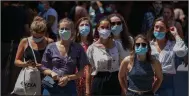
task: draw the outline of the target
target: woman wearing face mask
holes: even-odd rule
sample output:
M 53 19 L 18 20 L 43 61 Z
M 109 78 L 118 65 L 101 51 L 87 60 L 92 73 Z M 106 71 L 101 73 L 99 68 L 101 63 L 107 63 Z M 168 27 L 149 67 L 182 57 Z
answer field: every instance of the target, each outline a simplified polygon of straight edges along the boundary
M 85 51 L 86 52 L 88 48 L 88 46 L 92 44 L 93 43 L 93 39 L 92 32 L 93 34 L 92 29 L 92 23 L 91 25 L 90 20 L 88 17 L 84 17 L 80 19 L 79 19 L 76 25 L 76 42 L 81 44 L 83 47 Z M 84 76 L 79 79 L 78 78 L 77 85 L 78 96 L 84 96 L 85 94 L 85 88 L 86 90 L 85 82 L 86 78 L 85 80 L 86 76 L 85 76 L 86 74 L 86 68 L 84 71 Z
M 39 67 L 41 66 L 40 62 L 41 64 L 42 57 L 47 45 L 52 42 L 53 42 L 53 40 L 49 38 L 48 39 L 45 35 L 47 27 L 46 28 L 46 23 L 44 19 L 38 16 L 36 16 L 31 24 L 30 31 L 32 35 L 33 36 L 31 36 L 27 38 L 23 38 L 20 42 L 17 52 L 15 60 L 15 65 L 19 67 L 29 67 L 27 66 L 35 67 L 35 66 Z M 38 64 L 35 64 L 34 61 L 35 61 L 34 58 L 32 51 L 32 49 L 33 49 L 36 59 L 36 60 Z M 24 62 L 22 61 L 22 57 L 24 57 L 26 62 Z M 30 46 L 29 47 L 29 42 L 32 45 Z
M 89 64 L 86 53 L 85 52 L 81 45 L 71 41 L 74 36 L 74 25 L 72 21 L 67 18 L 60 20 L 59 27 L 59 32 L 60 39 L 56 42 L 48 45 L 43 56 L 42 63 L 42 69 L 44 72 L 44 74 L 48 75 L 50 75 L 45 77 L 44 82 L 50 82 L 47 84 L 44 83 L 44 86 L 45 90 L 43 94 L 44 95 L 49 95 L 55 96 L 53 95 L 66 96 L 77 96 L 75 80 L 81 77 L 83 73 L 83 70 L 86 64 Z M 77 73 L 75 72 L 76 68 L 77 66 L 78 71 Z M 47 92 L 46 94 L 46 91 L 50 93 L 48 94 Z M 51 84 L 49 87 L 49 83 Z
M 131 47 L 133 43 L 133 39 L 130 34 L 128 30 L 128 28 L 124 19 L 121 15 L 116 13 L 117 14 L 112 14 L 108 16 L 108 18 L 111 22 L 111 31 L 113 35 L 113 39 L 116 41 L 120 42 L 125 50 L 128 50 L 130 45 Z M 124 54 L 127 55 L 127 53 Z
M 79 19 L 76 25 L 76 41 L 74 42 L 80 43 L 83 47 L 85 50 L 86 52 L 88 47 L 88 46 L 92 44 L 93 42 L 93 38 L 92 34 L 93 36 L 92 29 L 92 25 L 89 18 L 88 17 L 84 17 L 80 19 Z
M 111 32 L 111 27 L 110 22 L 107 18 L 103 18 L 105 19 L 100 20 L 99 24 L 97 24 L 96 29 L 99 35 L 99 39 L 96 42 L 89 46 L 88 50 L 87 51 L 87 55 L 89 59 L 90 65 L 91 66 L 87 67 L 87 72 L 86 83 L 88 86 L 86 89 L 87 94 L 98 95 L 120 95 L 121 91 L 121 88 L 119 84 L 118 77 L 119 66 L 121 61 L 124 57 L 123 51 L 124 51 L 120 43 L 113 40 Z M 94 78 L 92 82 L 92 86 L 90 86 L 91 79 L 91 75 L 95 77 Z M 92 88 L 91 91 L 90 93 L 90 88 Z
M 159 96 L 173 96 L 174 94 L 174 83 L 173 79 L 176 73 L 175 66 L 175 59 L 174 61 L 175 56 L 182 57 L 186 55 L 188 50 L 188 49 L 184 42 L 178 33 L 176 27 L 168 27 L 165 22 L 164 19 L 160 18 L 159 18 L 155 20 L 154 26 L 152 30 L 148 33 L 148 37 L 151 41 L 150 45 L 152 50 L 151 54 L 157 58 L 160 62 L 162 66 L 163 75 L 163 79 L 164 78 L 162 83 L 161 86 L 157 92 L 158 95 L 159 93 Z M 177 41 L 171 41 L 170 35 L 172 35 L 175 39 Z
M 151 52 L 150 45 L 146 37 L 142 35 L 137 35 L 134 41 L 134 45 L 131 53 L 130 56 L 125 57 L 121 64 L 119 74 L 119 81 L 122 88 L 123 96 L 145 96 L 154 96 L 154 93 L 157 91 L 161 84 L 162 80 L 162 71 L 161 66 L 158 60 L 154 59 L 151 55 Z M 154 81 L 154 75 L 157 79 L 157 80 Z M 128 83 L 127 80 L 127 75 L 128 77 Z
M 168 27 L 176 26 L 175 27 L 177 28 L 179 36 L 183 39 L 184 38 L 183 34 L 183 30 L 181 24 L 175 20 L 174 15 L 174 7 L 171 5 L 167 4 L 163 6 L 162 17 L 163 15 L 162 19 L 163 18 L 165 22 L 165 25 L 166 23 Z

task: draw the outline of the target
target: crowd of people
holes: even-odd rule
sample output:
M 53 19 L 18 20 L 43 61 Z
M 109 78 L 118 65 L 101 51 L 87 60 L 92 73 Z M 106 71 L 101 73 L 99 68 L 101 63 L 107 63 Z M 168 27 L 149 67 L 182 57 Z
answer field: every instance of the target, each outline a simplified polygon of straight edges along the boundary
M 110 96 L 156 96 L 175 96 L 174 77 L 176 74 L 176 67 L 183 63 L 187 66 L 188 62 L 188 28 L 187 13 L 181 8 L 175 5 L 178 2 L 162 2 L 160 1 L 144 2 L 145 8 L 140 10 L 144 13 L 140 16 L 134 16 L 136 20 L 130 19 L 134 8 L 137 4 L 130 2 L 123 3 L 122 1 L 118 2 L 108 1 L 71 1 L 67 2 L 63 1 L 34 1 L 30 2 L 4 1 L 2 9 L 2 75 L 4 79 L 2 81 L 2 94 L 6 95 L 10 93 L 17 96 L 22 95 L 41 95 L 64 96 L 101 96 L 105 95 Z M 23 80 L 23 84 L 19 82 Z

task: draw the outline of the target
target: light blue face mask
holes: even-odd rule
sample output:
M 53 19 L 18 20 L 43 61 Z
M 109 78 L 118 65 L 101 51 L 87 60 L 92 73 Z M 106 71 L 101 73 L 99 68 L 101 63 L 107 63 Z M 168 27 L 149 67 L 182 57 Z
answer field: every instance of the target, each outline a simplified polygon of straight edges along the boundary
M 106 11 L 108 12 L 112 12 L 112 8 L 110 7 L 106 7 Z
M 110 36 L 111 32 L 110 30 L 106 29 L 100 29 L 99 32 L 99 36 L 104 39 L 106 39 Z
M 36 38 L 32 36 L 32 39 L 37 43 L 41 42 L 44 38 L 44 36 L 39 38 Z
M 139 55 L 145 55 L 147 53 L 148 49 L 147 47 L 143 47 L 139 46 L 141 47 L 135 47 L 135 53 Z
M 160 40 L 164 38 L 165 38 L 166 33 L 164 32 L 154 32 L 154 37 L 155 35 L 156 39 Z
M 80 28 L 79 26 L 79 31 L 82 37 L 83 36 L 87 36 L 88 35 L 90 31 L 90 27 L 88 26 L 81 26 Z
M 38 4 L 38 8 L 40 12 L 43 12 L 45 10 L 44 5 L 45 4 Z
M 62 30 L 59 30 L 59 34 L 61 39 L 64 40 L 69 40 L 71 36 L 71 31 L 69 30 L 64 30 L 66 29 Z
M 118 36 L 123 29 L 122 27 L 122 23 L 121 25 L 116 25 L 111 27 L 111 32 L 112 30 L 113 35 Z

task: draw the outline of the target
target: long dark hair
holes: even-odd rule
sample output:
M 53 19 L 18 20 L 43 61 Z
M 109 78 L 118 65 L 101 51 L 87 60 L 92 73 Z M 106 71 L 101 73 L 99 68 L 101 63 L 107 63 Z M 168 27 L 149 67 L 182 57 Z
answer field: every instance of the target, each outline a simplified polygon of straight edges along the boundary
M 135 53 L 135 48 L 136 40 L 140 38 L 142 39 L 147 43 L 148 51 L 146 54 L 146 61 L 152 63 L 153 57 L 152 59 L 151 50 L 150 43 L 145 35 L 141 34 L 137 35 L 134 39 L 134 42 L 130 55 L 131 64 L 134 63 Z
M 87 42 L 88 40 L 89 45 L 92 44 L 93 40 L 93 36 L 92 25 L 89 18 L 87 17 L 83 17 L 79 19 L 76 24 L 76 29 L 75 27 L 76 31 L 76 36 L 75 40 L 77 40 L 74 42 L 80 43 L 81 41 L 81 36 L 79 32 L 79 24 L 83 21 L 87 20 L 89 23 L 90 27 L 90 31 L 87 37 Z
M 169 29 L 168 25 L 162 17 L 158 17 L 160 18 L 157 18 L 154 22 L 152 27 L 148 33 L 147 34 L 148 39 L 149 41 L 154 40 L 156 40 L 155 36 L 153 35 L 154 31 L 154 27 L 156 22 L 161 21 L 163 24 L 164 22 L 164 24 L 166 27 L 166 29 Z M 174 41 L 173 35 L 168 31 L 167 33 L 166 31 L 166 36 L 165 37 L 167 40 Z
M 171 10 L 171 19 L 174 19 L 174 6 L 171 4 L 164 4 L 161 12 L 162 17 L 164 13 L 163 13 L 165 8 L 167 8 Z
M 108 18 L 111 22 L 111 18 L 113 17 L 117 17 L 120 18 L 121 21 L 123 26 L 123 29 L 120 34 L 120 38 L 122 42 L 122 45 L 125 50 L 131 49 L 132 45 L 132 42 L 130 38 L 128 37 L 132 35 L 129 33 L 128 27 L 125 20 L 124 20 L 123 16 L 119 15 L 121 14 L 115 13 L 110 15 L 109 14 Z

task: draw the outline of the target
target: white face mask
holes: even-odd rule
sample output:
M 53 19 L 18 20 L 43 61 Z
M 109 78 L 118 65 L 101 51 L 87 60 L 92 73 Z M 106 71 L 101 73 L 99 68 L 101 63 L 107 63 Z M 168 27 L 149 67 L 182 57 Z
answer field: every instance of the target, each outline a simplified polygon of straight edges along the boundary
M 99 35 L 101 38 L 106 39 L 110 36 L 111 32 L 110 30 L 104 29 L 99 29 L 98 32 L 99 30 Z
M 32 36 L 32 39 L 37 43 L 41 42 L 44 38 L 44 36 L 40 37 L 41 38 L 36 38 Z

